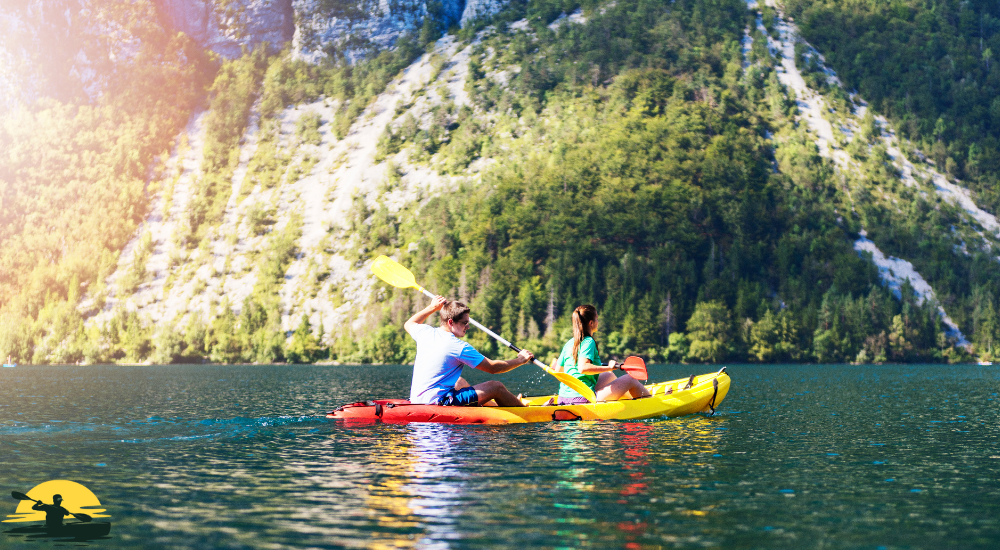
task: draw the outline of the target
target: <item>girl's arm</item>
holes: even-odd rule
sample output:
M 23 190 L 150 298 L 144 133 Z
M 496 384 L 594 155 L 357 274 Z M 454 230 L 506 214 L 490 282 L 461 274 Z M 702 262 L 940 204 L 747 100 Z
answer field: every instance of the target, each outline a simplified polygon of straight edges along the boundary
M 584 358 L 579 367 L 580 373 L 587 375 L 594 375 L 615 370 L 616 360 L 611 360 L 607 366 L 594 365 L 589 358 Z

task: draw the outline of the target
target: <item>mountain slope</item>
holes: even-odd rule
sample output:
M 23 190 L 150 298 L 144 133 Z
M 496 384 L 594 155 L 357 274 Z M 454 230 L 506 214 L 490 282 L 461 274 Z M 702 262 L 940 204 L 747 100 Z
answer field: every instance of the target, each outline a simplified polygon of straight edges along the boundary
M 427 45 L 402 37 L 394 49 L 355 64 L 309 63 L 259 50 L 224 63 L 212 87 L 209 109 L 190 118 L 187 131 L 153 174 L 150 215 L 117 260 L 116 272 L 86 290 L 76 314 L 65 313 L 77 296 L 47 298 L 29 333 L 5 348 L 36 361 L 293 361 L 394 362 L 412 360 L 412 344 L 399 327 L 422 302 L 415 294 L 386 287 L 367 274 L 366 262 L 383 252 L 411 267 L 428 289 L 469 301 L 478 319 L 541 354 L 554 353 L 568 335 L 569 313 L 578 303 L 595 303 L 602 314 L 602 351 L 608 355 L 641 354 L 658 361 L 958 361 L 970 350 L 988 355 L 996 335 L 996 219 L 958 182 L 941 173 L 856 94 L 849 94 L 777 7 L 725 0 L 628 1 L 606 3 L 516 3 L 494 16 Z M 479 333 L 473 342 L 489 354 L 503 353 Z

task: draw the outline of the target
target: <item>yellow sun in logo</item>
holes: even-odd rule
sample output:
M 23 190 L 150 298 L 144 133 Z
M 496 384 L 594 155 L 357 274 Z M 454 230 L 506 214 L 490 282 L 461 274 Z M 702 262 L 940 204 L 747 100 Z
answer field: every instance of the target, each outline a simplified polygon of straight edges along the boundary
M 95 518 L 111 517 L 100 513 L 107 511 L 102 506 L 96 495 L 83 485 L 69 480 L 52 480 L 40 484 L 28 491 L 27 496 L 35 500 L 39 500 L 46 504 L 53 504 L 53 495 L 60 494 L 63 500 L 61 505 L 69 512 L 87 514 Z M 8 515 L 4 522 L 14 522 L 45 521 L 46 515 L 44 511 L 31 509 L 35 502 L 23 500 L 19 504 L 14 514 Z

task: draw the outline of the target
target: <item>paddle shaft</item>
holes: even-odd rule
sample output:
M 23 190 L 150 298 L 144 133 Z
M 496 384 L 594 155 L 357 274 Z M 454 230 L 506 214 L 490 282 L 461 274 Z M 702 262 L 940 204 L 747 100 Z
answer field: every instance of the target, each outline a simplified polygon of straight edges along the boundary
M 12 491 L 11 493 L 12 497 L 18 500 L 29 500 L 40 504 L 44 504 L 42 501 L 33 499 L 25 494 L 20 492 Z M 83 522 L 88 522 L 92 520 L 92 517 L 86 514 L 79 513 L 74 513 L 70 512 L 75 518 Z
M 522 350 L 509 341 L 494 332 L 485 326 L 471 318 L 471 315 L 468 322 L 483 331 L 508 348 L 516 353 L 520 353 Z M 430 298 L 435 298 L 435 295 L 422 287 L 418 285 L 417 289 Z M 547 366 L 536 358 L 533 360 L 534 364 L 546 370 Z

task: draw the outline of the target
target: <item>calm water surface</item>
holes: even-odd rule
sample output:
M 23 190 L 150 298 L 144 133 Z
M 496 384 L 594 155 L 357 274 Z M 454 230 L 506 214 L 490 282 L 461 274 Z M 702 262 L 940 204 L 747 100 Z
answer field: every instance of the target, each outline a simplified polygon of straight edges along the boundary
M 380 425 L 350 428 L 321 416 L 340 403 L 373 397 L 405 397 L 411 369 L 393 366 L 196 366 L 148 367 L 20 367 L 0 370 L 0 496 L 0 519 L 14 512 L 17 502 L 6 496 L 52 479 L 73 479 L 94 491 L 112 516 L 112 538 L 85 543 L 99 548 L 653 548 L 657 547 L 800 548 L 993 548 L 1000 544 L 1000 447 L 998 443 L 998 369 L 974 366 L 730 366 L 733 386 L 717 415 L 631 422 L 569 423 L 511 426 Z M 498 378 L 517 391 L 551 393 L 556 385 L 527 366 Z M 706 366 L 652 366 L 651 379 L 660 380 L 713 370 Z M 39 548 L 60 543 L 30 542 L 0 532 L 0 546 Z

